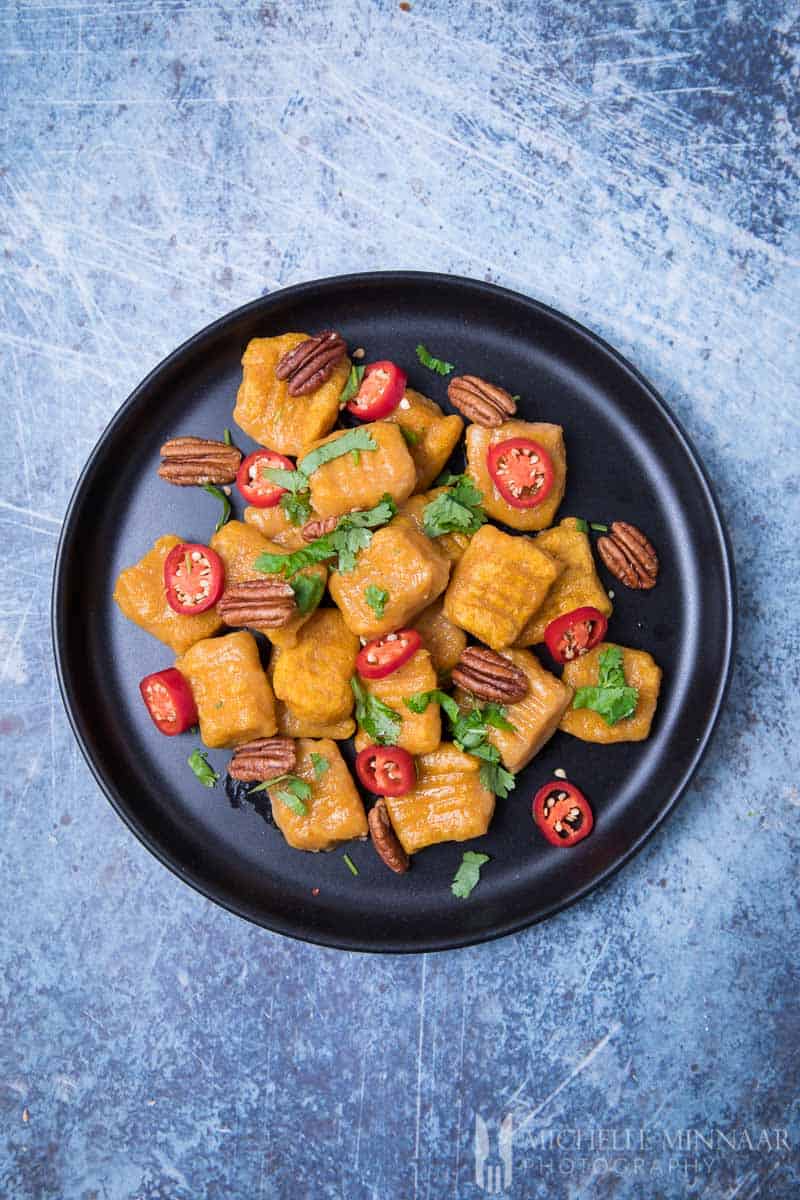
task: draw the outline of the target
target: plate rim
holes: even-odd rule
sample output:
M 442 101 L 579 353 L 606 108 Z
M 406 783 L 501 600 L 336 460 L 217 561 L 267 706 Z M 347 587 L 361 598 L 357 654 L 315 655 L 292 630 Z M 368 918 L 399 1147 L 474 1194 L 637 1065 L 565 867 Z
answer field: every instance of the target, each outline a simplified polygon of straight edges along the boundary
M 570 316 L 533 297 L 485 280 L 438 272 L 392 270 L 333 275 L 280 288 L 232 309 L 191 335 L 156 364 L 126 397 L 99 435 L 76 480 L 65 511 L 55 555 L 51 588 L 50 629 L 59 691 L 71 730 L 93 777 L 119 817 L 146 849 L 181 881 L 224 910 L 257 927 L 303 942 L 358 953 L 419 954 L 466 948 L 513 934 L 542 922 L 571 907 L 593 891 L 606 885 L 645 845 L 677 807 L 713 741 L 731 684 L 738 636 L 738 597 L 733 547 L 714 484 L 689 435 L 656 388 L 642 372 L 604 338 Z M 713 537 L 720 549 L 725 582 L 723 663 L 710 716 L 681 776 L 652 822 L 620 857 L 594 877 L 535 914 L 472 935 L 381 945 L 362 942 L 359 938 L 318 936 L 312 927 L 301 932 L 273 918 L 271 923 L 241 909 L 207 882 L 170 857 L 155 838 L 134 819 L 133 808 L 120 789 L 107 781 L 94 761 L 81 730 L 66 665 L 67 654 L 65 626 L 59 619 L 64 595 L 63 580 L 83 492 L 103 454 L 105 445 L 158 375 L 171 368 L 197 346 L 248 315 L 300 299 L 323 288 L 355 286 L 367 283 L 460 286 L 483 292 L 489 301 L 499 298 L 521 304 L 583 338 L 608 357 L 644 390 L 677 440 L 694 471 L 713 519 Z

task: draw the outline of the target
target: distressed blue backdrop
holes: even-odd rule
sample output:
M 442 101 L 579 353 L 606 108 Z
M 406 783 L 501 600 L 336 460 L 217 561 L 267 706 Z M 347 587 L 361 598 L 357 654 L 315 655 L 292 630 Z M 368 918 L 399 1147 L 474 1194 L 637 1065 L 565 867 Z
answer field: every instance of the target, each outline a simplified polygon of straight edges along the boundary
M 771 0 L 653 0 L 413 2 L 195 3 L 167 0 L 6 0 L 0 3 L 2 278 L 0 729 L 3 738 L 0 1196 L 18 1198 L 476 1198 L 473 1143 L 476 1113 L 489 1124 L 514 1114 L 513 1198 L 791 1198 L 800 1195 L 797 726 L 798 490 L 798 4 Z M 737 674 L 715 745 L 678 812 L 614 882 L 548 924 L 486 946 L 429 957 L 375 959 L 296 944 L 248 926 L 183 887 L 136 843 L 95 787 L 68 729 L 55 684 L 48 627 L 49 581 L 60 520 L 85 456 L 128 391 L 166 352 L 213 318 L 262 292 L 315 276 L 380 268 L 424 268 L 488 278 L 538 297 L 595 328 L 650 376 L 691 434 L 715 481 L 737 553 L 742 616 Z M 538 1149 L 545 1134 L 580 1129 L 581 1148 Z M 722 1131 L 737 1147 L 693 1145 L 688 1130 Z M 763 1127 L 788 1131 L 748 1149 Z

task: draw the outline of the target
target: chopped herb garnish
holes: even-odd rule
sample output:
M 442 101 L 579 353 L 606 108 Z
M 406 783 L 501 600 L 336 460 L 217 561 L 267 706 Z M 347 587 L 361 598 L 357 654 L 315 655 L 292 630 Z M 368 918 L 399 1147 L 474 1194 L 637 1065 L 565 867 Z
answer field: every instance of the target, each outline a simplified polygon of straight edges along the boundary
M 339 406 L 343 407 L 352 400 L 358 391 L 365 372 L 365 366 L 352 364 L 348 378 L 339 400 Z
M 344 861 L 352 875 L 356 876 L 360 875 L 358 869 L 350 857 L 346 852 L 343 856 Z
M 360 727 L 365 730 L 375 743 L 380 745 L 395 744 L 400 734 L 402 723 L 401 715 L 366 690 L 357 676 L 353 675 L 350 682 L 355 698 L 355 716 Z
M 215 532 L 219 532 L 221 528 L 225 525 L 230 518 L 231 512 L 231 504 L 227 495 L 218 487 L 212 484 L 203 484 L 203 489 L 211 495 L 218 499 L 222 505 L 222 511 L 215 527 Z
M 279 504 L 286 516 L 289 523 L 295 526 L 302 526 L 310 519 L 312 511 L 308 492 L 296 493 L 286 492 L 280 498 Z
M 310 755 L 315 777 L 320 780 L 328 770 L 330 766 L 329 760 L 324 756 L 313 751 Z
M 585 519 L 581 518 L 575 518 L 575 525 L 576 531 L 584 533 L 588 533 L 589 528 L 589 524 Z
M 286 489 L 286 494 L 281 497 L 280 503 L 290 522 L 295 525 L 302 525 L 309 519 L 311 512 L 309 493 L 311 474 L 325 463 L 349 453 L 353 454 L 355 465 L 359 464 L 361 450 L 377 450 L 377 444 L 367 428 L 347 430 L 339 437 L 315 449 L 298 462 L 296 469 L 262 467 L 262 475 L 266 480 Z
M 493 703 L 482 706 L 474 705 L 470 710 L 462 710 L 454 698 L 437 689 L 427 692 L 417 693 L 403 700 L 404 704 L 413 712 L 423 713 L 431 701 L 438 702 L 448 717 L 453 741 L 459 748 L 481 760 L 480 776 L 483 786 L 501 798 L 506 798 L 515 785 L 515 776 L 502 766 L 500 752 L 488 739 L 488 726 L 512 732 L 516 727 L 508 721 L 504 707 Z
M 515 394 L 511 397 L 513 401 L 517 402 L 521 399 L 521 395 L 519 394 Z
M 258 784 L 254 787 L 249 789 L 248 795 L 271 789 L 276 787 L 275 795 L 289 808 L 298 815 L 305 816 L 308 810 L 305 802 L 310 799 L 312 792 L 311 785 L 306 781 L 293 774 L 284 774 Z
M 226 427 L 224 431 L 223 439 L 225 444 L 229 446 L 233 444 L 232 437 L 230 429 Z
M 441 376 L 445 376 L 451 373 L 454 369 L 454 365 L 439 358 L 431 354 L 424 345 L 421 343 L 416 346 L 416 355 L 421 364 Z
M 423 526 L 425 532 L 431 539 L 453 531 L 473 535 L 487 519 L 482 507 L 483 495 L 467 475 L 446 475 L 442 481 L 448 489 L 426 505 L 423 514 Z
M 321 466 L 353 451 L 373 451 L 379 448 L 369 429 L 362 427 L 348 430 L 332 440 L 327 442 L 313 450 L 298 462 L 298 470 L 308 478 Z
M 364 595 L 366 602 L 378 619 L 383 618 L 385 606 L 389 598 L 389 592 L 374 585 L 370 584 L 364 591 Z
M 591 523 L 590 528 L 595 531 L 604 533 L 608 531 L 608 525 L 599 523 Z
M 312 612 L 318 607 L 325 589 L 325 578 L 319 574 L 298 574 L 289 582 L 295 594 L 295 599 L 298 610 L 301 615 L 307 615 Z
M 342 517 L 334 531 L 293 552 L 282 554 L 264 553 L 257 558 L 254 565 L 258 571 L 268 574 L 282 574 L 287 578 L 292 578 L 298 571 L 315 563 L 324 562 L 337 557 L 336 569 L 345 574 L 354 569 L 358 552 L 369 545 L 372 537 L 370 530 L 386 524 L 396 513 L 396 506 L 388 493 L 374 508 L 350 513 Z
M 454 896 L 463 899 L 467 899 L 480 880 L 480 871 L 482 866 L 490 860 L 488 855 L 472 851 L 465 851 L 462 857 L 462 861 L 452 881 L 451 890 Z
M 213 788 L 219 779 L 219 775 L 207 761 L 207 753 L 197 748 L 190 755 L 187 760 L 189 766 L 199 781 L 205 786 L 209 788 Z
M 598 669 L 598 684 L 594 686 L 586 686 L 578 688 L 573 699 L 572 708 L 577 709 L 587 708 L 597 712 L 609 726 L 632 715 L 638 703 L 639 695 L 637 688 L 626 685 L 624 673 L 622 648 L 618 646 L 608 646 L 601 651 Z
M 398 423 L 400 431 L 408 446 L 412 447 L 416 446 L 420 440 L 420 435 L 412 429 L 408 427 Z

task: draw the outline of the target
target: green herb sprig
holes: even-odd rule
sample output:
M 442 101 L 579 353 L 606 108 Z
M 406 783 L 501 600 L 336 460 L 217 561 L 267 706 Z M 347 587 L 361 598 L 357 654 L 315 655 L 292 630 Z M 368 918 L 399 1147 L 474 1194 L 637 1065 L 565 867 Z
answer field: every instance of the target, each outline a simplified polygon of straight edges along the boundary
M 421 364 L 432 371 L 442 376 L 450 374 L 454 369 L 454 365 L 431 354 L 424 345 L 421 343 L 416 346 L 416 355 Z
M 323 755 L 313 752 L 310 757 L 314 774 L 317 779 L 321 779 L 329 769 L 330 763 L 328 759 Z
M 465 851 L 461 863 L 453 879 L 451 886 L 452 894 L 458 898 L 464 899 L 468 898 L 480 880 L 481 867 L 490 860 L 489 855 L 472 851 Z
M 187 760 L 188 765 L 198 780 L 207 788 L 214 788 L 220 776 L 208 762 L 206 752 L 196 747 L 190 755 Z
M 372 537 L 371 530 L 386 524 L 396 513 L 397 507 L 387 493 L 375 508 L 353 512 L 341 517 L 334 531 L 319 538 L 298 550 L 283 554 L 266 553 L 259 555 L 254 564 L 257 571 L 268 574 L 281 574 L 289 580 L 304 568 L 317 563 L 337 559 L 336 569 L 342 573 L 348 573 L 354 569 L 358 553 L 370 544 Z
M 356 395 L 360 387 L 365 371 L 365 365 L 351 365 L 349 376 L 339 399 L 339 404 L 340 408 L 346 406 Z
M 295 469 L 263 467 L 261 472 L 264 478 L 286 490 L 286 494 L 281 497 L 280 504 L 292 525 L 302 525 L 309 519 L 311 512 L 309 493 L 311 476 L 321 465 L 353 452 L 356 465 L 360 459 L 360 452 L 377 450 L 379 446 L 367 428 L 361 427 L 346 431 L 336 438 L 316 448 L 299 460 Z
M 389 592 L 370 583 L 364 590 L 364 597 L 367 604 L 379 620 L 383 617 L 386 604 L 390 596 Z
M 360 727 L 365 730 L 375 743 L 381 745 L 396 744 L 402 727 L 402 718 L 400 714 L 366 690 L 358 677 L 354 675 L 350 681 L 355 698 L 355 716 Z
M 483 495 L 467 475 L 445 475 L 441 481 L 447 489 L 427 505 L 423 511 L 423 527 L 426 534 L 432 539 L 447 533 L 458 532 L 473 535 L 487 519 L 482 507 Z
M 573 709 L 587 708 L 597 712 L 608 725 L 612 725 L 632 715 L 636 708 L 639 697 L 638 689 L 626 684 L 624 672 L 622 647 L 617 646 L 608 646 L 600 652 L 598 668 L 598 684 L 594 686 L 585 686 L 577 689 L 572 704 Z
M 514 733 L 516 727 L 508 721 L 504 707 L 493 703 L 482 706 L 474 705 L 470 710 L 462 710 L 454 698 L 439 689 L 426 692 L 416 693 L 404 699 L 404 704 L 414 713 L 423 713 L 431 701 L 439 703 L 447 716 L 451 729 L 451 735 L 458 748 L 481 759 L 480 777 L 483 786 L 502 798 L 506 798 L 515 785 L 515 776 L 503 767 L 499 750 L 488 739 L 489 726 Z
M 222 510 L 215 526 L 215 532 L 219 532 L 222 527 L 227 523 L 231 515 L 232 507 L 228 496 L 218 487 L 210 483 L 202 485 L 205 491 L 220 501 L 222 505 Z
M 275 796 L 297 815 L 304 816 L 308 815 L 307 801 L 311 798 L 312 792 L 311 784 L 295 775 L 287 773 L 261 783 L 250 789 L 248 795 L 275 788 Z
M 315 574 L 299 574 L 289 581 L 295 595 L 295 601 L 300 615 L 307 615 L 317 609 L 326 587 L 324 575 Z

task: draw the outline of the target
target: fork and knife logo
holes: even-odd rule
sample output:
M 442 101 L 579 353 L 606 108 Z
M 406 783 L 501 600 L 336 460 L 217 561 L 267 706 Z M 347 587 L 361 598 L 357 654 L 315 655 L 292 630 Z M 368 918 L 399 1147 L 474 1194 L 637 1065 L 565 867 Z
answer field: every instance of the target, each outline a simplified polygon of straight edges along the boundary
M 490 1133 L 487 1124 L 478 1113 L 475 1117 L 475 1135 L 474 1139 L 475 1159 L 475 1180 L 478 1187 L 491 1195 L 498 1195 L 510 1188 L 512 1176 L 513 1114 L 509 1113 L 503 1119 L 498 1128 L 496 1150 L 492 1149 Z

